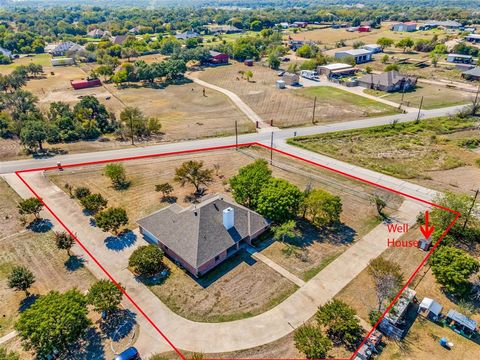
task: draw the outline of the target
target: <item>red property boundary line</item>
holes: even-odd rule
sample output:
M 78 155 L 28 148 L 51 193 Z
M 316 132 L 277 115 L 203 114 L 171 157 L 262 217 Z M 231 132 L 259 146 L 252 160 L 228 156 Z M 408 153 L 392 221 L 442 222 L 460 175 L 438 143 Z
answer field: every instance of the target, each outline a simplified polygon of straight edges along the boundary
M 245 143 L 186 150 L 119 158 L 62 165 L 62 168 L 67 168 L 133 160 L 180 155 L 218 150 L 253 146 L 257 146 L 273 152 L 287 156 L 317 167 L 330 171 L 375 187 L 383 189 L 402 196 L 451 213 L 456 216 L 440 236 L 440 237 L 400 290 L 392 301 L 355 351 L 349 359 L 333 359 L 336 360 L 352 360 L 378 326 L 381 321 L 394 305 L 404 291 L 410 284 L 413 279 L 461 215 L 459 212 L 431 202 L 373 182 L 344 172 L 281 150 L 276 149 L 258 142 Z M 188 360 L 181 352 L 168 338 L 162 331 L 141 308 L 135 301 L 92 254 L 77 237 L 53 211 L 21 175 L 23 173 L 54 170 L 58 169 L 58 166 L 45 167 L 15 171 L 15 175 L 23 182 L 36 198 L 38 198 L 49 212 L 70 235 L 74 238 L 77 243 L 112 282 L 121 290 L 124 295 L 180 357 L 183 360 Z M 304 360 L 295 358 L 288 359 L 284 358 L 265 358 L 261 360 Z M 233 358 L 228 360 L 251 360 L 249 359 Z M 207 360 L 217 360 L 214 357 Z

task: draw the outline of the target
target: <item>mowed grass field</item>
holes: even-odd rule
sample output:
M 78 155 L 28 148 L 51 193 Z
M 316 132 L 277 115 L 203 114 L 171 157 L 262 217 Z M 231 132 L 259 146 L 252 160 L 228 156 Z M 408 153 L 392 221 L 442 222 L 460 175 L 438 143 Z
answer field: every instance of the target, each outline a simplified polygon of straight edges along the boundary
M 215 322 L 237 319 L 261 313 L 276 305 L 296 290 L 295 285 L 245 253 L 242 253 L 204 278 L 202 282 L 198 282 L 167 260 L 172 275 L 162 284 L 151 286 L 152 291 L 176 312 L 190 319 Z M 298 225 L 303 234 L 292 242 L 282 244 L 269 241 L 267 236 L 261 248 L 262 253 L 298 276 L 308 280 L 347 249 L 349 245 L 369 231 L 378 224 L 375 209 L 370 200 L 370 195 L 378 190 L 279 155 L 274 158 L 273 175 L 290 181 L 303 190 L 307 185 L 325 189 L 340 196 L 343 202 L 342 225 L 337 231 L 327 232 L 308 226 Z M 212 168 L 217 164 L 219 169 L 205 194 L 229 193 L 228 179 L 238 172 L 239 168 L 254 161 L 258 157 L 267 157 L 268 152 L 254 148 L 238 150 L 226 150 L 161 158 L 137 160 L 123 163 L 132 186 L 123 191 L 112 190 L 110 181 L 102 174 L 103 165 L 64 170 L 61 174 L 55 173 L 50 174 L 51 179 L 62 189 L 66 182 L 75 187 L 88 186 L 92 192 L 100 192 L 109 200 L 109 206 L 121 206 L 125 208 L 130 219 L 130 228 L 135 228 L 138 219 L 168 205 L 160 200 L 161 194 L 154 192 L 155 184 L 170 182 L 174 187 L 173 195 L 180 206 L 190 206 L 191 202 L 187 198 L 194 190 L 192 186 L 182 187 L 173 180 L 176 168 L 183 162 L 189 160 L 203 161 L 205 167 Z M 394 211 L 401 203 L 401 197 L 390 197 L 386 192 L 378 191 L 388 202 L 388 212 Z M 301 259 L 295 254 L 285 254 L 286 247 L 293 247 L 296 254 L 308 250 L 308 257 Z
M 465 142 L 479 137 L 478 121 L 444 118 L 424 120 L 417 124 L 413 122 L 408 123 L 387 125 L 372 128 L 290 139 L 289 143 L 367 168 L 400 178 L 411 179 L 427 186 L 443 190 L 458 191 L 470 191 L 480 179 L 480 170 L 476 162 L 480 157 L 474 141 L 472 148 L 465 147 Z
M 321 105 L 316 112 L 316 120 L 320 123 L 329 123 L 373 116 L 379 116 L 393 113 L 394 109 L 373 101 L 365 103 L 361 97 L 328 87 L 320 90 L 294 89 L 276 89 L 275 82 L 280 78 L 275 71 L 257 64 L 251 68 L 239 63 L 235 62 L 228 66 L 206 69 L 201 72 L 192 74 L 203 80 L 231 91 L 238 95 L 245 102 L 261 117 L 267 122 L 273 121 L 274 126 L 285 127 L 298 126 L 312 123 L 313 107 L 313 96 L 308 96 L 313 91 L 318 91 L 320 96 L 316 99 Z M 246 71 L 251 70 L 253 74 L 252 80 L 248 81 L 242 77 L 239 71 Z M 307 95 L 302 97 L 302 91 Z
M 418 108 L 423 98 L 422 107 L 424 109 L 432 109 L 465 104 L 473 102 L 475 97 L 474 93 L 467 92 L 457 88 L 452 88 L 444 86 L 422 83 L 418 83 L 415 89 L 404 94 L 403 95 L 403 106 Z M 395 102 L 400 104 L 402 101 L 402 93 L 398 92 L 390 93 L 368 89 L 365 89 L 364 92 L 371 95 L 378 96 L 384 99 Z
M 87 290 L 94 280 L 93 275 L 83 267 L 77 268 L 71 266 L 72 262 L 68 262 L 68 257 L 66 251 L 60 251 L 56 247 L 52 232 L 44 233 L 34 233 L 21 227 L 19 220 L 17 205 L 20 199 L 8 186 L 4 180 L 0 178 L 0 192 L 2 200 L 0 206 L 1 231 L 0 240 L 0 337 L 12 331 L 14 323 L 22 309 L 26 308 L 29 301 L 25 302 L 25 293 L 15 291 L 7 286 L 7 279 L 13 266 L 24 265 L 34 273 L 36 280 L 29 292 L 34 295 L 40 295 L 52 290 L 63 291 L 76 287 L 83 291 Z

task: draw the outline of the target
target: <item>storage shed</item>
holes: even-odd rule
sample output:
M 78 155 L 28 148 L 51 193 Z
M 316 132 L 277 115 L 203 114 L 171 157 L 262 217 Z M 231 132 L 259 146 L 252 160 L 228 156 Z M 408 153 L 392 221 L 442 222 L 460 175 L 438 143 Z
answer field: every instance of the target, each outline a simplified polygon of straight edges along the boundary
M 433 320 L 437 320 L 443 308 L 439 303 L 434 300 L 430 298 L 425 297 L 420 304 L 418 312 Z
M 279 89 L 284 89 L 285 87 L 285 81 L 283 80 L 277 80 L 276 83 L 276 87 Z
M 476 331 L 477 326 L 477 322 L 458 312 L 454 310 L 449 310 L 446 317 L 448 322 L 450 322 L 450 326 L 459 331 L 467 335 L 472 333 Z
M 282 79 L 286 85 L 295 86 L 299 84 L 299 76 L 297 75 L 298 74 L 285 72 L 282 77 Z

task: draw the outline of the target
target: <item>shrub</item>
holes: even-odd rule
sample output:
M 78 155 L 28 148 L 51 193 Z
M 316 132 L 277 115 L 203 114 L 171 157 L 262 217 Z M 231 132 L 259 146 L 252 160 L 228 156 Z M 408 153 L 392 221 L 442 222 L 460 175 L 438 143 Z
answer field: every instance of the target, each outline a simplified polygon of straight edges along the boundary
M 74 191 L 74 196 L 79 199 L 81 199 L 88 195 L 92 194 L 91 193 L 90 189 L 87 187 L 86 187 L 80 186 L 82 187 L 77 187 Z
M 161 249 L 157 246 L 153 245 L 145 245 L 137 248 L 132 254 L 129 259 L 129 267 L 131 267 L 136 274 L 141 275 L 153 275 L 160 272 L 164 268 L 163 259 L 163 253 Z

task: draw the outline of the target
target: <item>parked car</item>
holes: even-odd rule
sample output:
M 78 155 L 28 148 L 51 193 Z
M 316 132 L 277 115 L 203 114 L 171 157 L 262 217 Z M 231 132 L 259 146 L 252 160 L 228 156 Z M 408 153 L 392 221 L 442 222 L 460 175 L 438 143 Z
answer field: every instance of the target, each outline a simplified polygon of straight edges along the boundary
M 318 81 L 319 78 L 317 72 L 312 70 L 303 70 L 300 72 L 300 76 L 304 78 L 306 78 L 312 80 Z
M 283 76 L 285 72 L 286 71 L 281 70 L 277 72 L 277 76 Z
M 284 62 L 289 62 L 290 60 L 290 58 L 288 57 L 283 57 L 282 60 Z
M 125 350 L 114 358 L 114 360 L 136 360 L 140 359 L 140 355 L 138 351 L 135 347 L 131 347 Z

